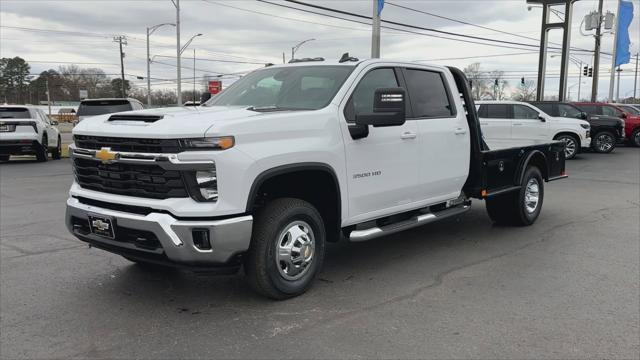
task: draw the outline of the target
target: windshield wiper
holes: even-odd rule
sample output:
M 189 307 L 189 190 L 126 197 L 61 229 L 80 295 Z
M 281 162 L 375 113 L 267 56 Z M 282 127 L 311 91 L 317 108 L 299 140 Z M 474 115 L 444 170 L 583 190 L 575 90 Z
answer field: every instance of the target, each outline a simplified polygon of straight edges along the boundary
M 306 110 L 312 110 L 314 109 L 306 108 L 286 107 L 282 107 L 274 105 L 270 105 L 266 106 L 251 106 L 247 108 L 247 110 L 259 112 L 268 112 L 285 111 Z

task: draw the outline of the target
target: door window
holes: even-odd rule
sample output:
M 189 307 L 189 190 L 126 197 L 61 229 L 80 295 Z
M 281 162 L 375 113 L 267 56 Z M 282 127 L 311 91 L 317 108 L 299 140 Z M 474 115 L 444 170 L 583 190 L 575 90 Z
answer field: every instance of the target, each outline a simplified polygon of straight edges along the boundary
M 577 105 L 579 109 L 589 114 L 596 115 L 602 115 L 597 106 L 593 105 Z
M 355 122 L 355 114 L 373 113 L 374 98 L 375 90 L 379 88 L 395 88 L 399 86 L 395 72 L 393 68 L 378 68 L 367 73 L 360 81 L 345 108 L 345 117 L 348 122 Z
M 555 109 L 554 105 L 550 103 L 533 103 L 533 105 L 547 114 L 553 116 L 558 116 L 558 112 Z
M 514 119 L 518 119 L 537 120 L 539 116 L 539 113 L 533 109 L 523 105 L 513 105 L 513 117 Z
M 497 119 L 509 119 L 509 106 L 504 104 L 485 104 L 480 107 L 486 107 L 486 118 Z
M 406 69 L 406 81 L 409 93 L 413 115 L 415 118 L 436 118 L 451 117 L 454 113 L 450 102 L 450 98 L 441 73 L 432 71 L 412 69 Z
M 562 117 L 571 118 L 581 119 L 582 117 L 582 111 L 580 111 L 577 107 L 565 104 L 558 104 L 558 116 Z
M 612 107 L 608 106 L 602 106 L 602 114 L 605 115 L 609 116 L 622 117 L 622 112 Z

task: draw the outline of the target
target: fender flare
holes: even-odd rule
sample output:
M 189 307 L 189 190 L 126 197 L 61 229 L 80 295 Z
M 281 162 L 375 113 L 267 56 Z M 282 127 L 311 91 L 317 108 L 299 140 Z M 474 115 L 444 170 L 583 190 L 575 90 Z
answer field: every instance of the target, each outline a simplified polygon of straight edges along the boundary
M 250 214 L 252 207 L 258 194 L 257 193 L 261 186 L 268 180 L 276 176 L 303 171 L 307 171 L 311 170 L 324 172 L 330 175 L 333 180 L 337 190 L 338 206 L 338 218 L 341 219 L 342 201 L 340 186 L 335 170 L 329 165 L 325 163 L 311 162 L 306 162 L 302 163 L 295 163 L 278 166 L 264 171 L 255 178 L 251 186 L 247 200 L 245 211 Z
M 548 181 L 548 172 L 549 172 L 547 159 L 544 153 L 538 150 L 534 150 L 529 153 L 521 161 L 515 174 L 516 178 L 514 179 L 514 183 L 519 186 L 522 182 L 525 170 L 529 165 L 533 159 L 538 157 L 541 158 L 544 163 L 544 168 L 541 168 L 542 176 L 545 181 Z

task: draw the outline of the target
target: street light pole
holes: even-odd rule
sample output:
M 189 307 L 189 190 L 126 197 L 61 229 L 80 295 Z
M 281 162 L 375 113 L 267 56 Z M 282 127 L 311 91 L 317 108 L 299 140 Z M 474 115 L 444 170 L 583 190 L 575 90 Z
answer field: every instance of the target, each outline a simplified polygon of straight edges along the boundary
M 150 70 L 151 59 L 150 52 L 150 35 L 154 32 L 159 28 L 166 25 L 177 26 L 172 23 L 164 23 L 162 24 L 155 25 L 151 27 L 147 27 L 146 46 L 147 44 L 147 106 L 150 107 L 152 103 L 151 96 L 151 91 Z
M 204 34 L 198 33 L 190 38 L 180 50 L 179 48 L 178 57 L 180 57 L 196 37 L 202 36 Z M 196 73 L 195 64 L 196 59 L 195 54 L 195 48 L 194 51 L 193 61 L 194 87 L 194 102 L 195 100 L 195 71 Z M 180 99 L 180 105 L 178 106 L 182 106 L 181 101 L 181 97 Z
M 171 1 L 176 9 L 176 44 L 177 56 L 176 60 L 177 72 L 177 105 L 182 106 L 181 80 L 181 55 L 180 30 L 180 0 L 171 0 Z
M 291 59 L 293 60 L 295 56 L 295 52 L 304 44 L 308 42 L 316 40 L 315 38 L 311 38 L 303 41 L 291 48 Z
M 193 52 L 193 102 L 195 106 L 196 98 L 196 50 L 194 47 Z

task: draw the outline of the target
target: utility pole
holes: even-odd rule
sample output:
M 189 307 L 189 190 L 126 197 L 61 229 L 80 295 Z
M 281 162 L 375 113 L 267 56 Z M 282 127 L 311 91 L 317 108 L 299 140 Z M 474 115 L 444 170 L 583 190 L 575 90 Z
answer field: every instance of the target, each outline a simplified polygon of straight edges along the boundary
M 151 27 L 147 27 L 147 57 L 147 106 L 151 108 L 151 91 L 150 66 L 151 62 L 150 49 L 150 35 L 154 33 L 157 29 L 165 25 L 176 26 L 175 24 L 169 23 L 164 23 L 156 25 Z
M 617 83 L 616 98 L 615 96 L 616 102 L 620 102 L 620 75 L 623 70 L 622 70 L 620 66 L 619 65 L 616 71 L 617 73 Z M 613 100 L 614 99 L 610 100 L 613 101 Z
M 282 55 L 283 64 L 287 63 L 286 62 L 285 57 L 285 52 L 283 52 Z
M 176 9 L 176 42 L 177 56 L 176 60 L 177 72 L 177 106 L 182 106 L 181 78 L 181 56 L 182 50 L 180 40 L 180 5 L 179 0 L 171 0 L 173 4 Z
M 50 117 L 51 115 L 51 102 L 49 85 L 48 74 L 45 80 L 47 97 L 48 111 Z M 6 103 L 6 100 L 5 101 Z
M 194 47 L 193 52 L 193 102 L 195 106 L 196 98 L 196 50 Z
M 372 0 L 373 15 L 372 20 L 372 37 L 371 54 L 371 58 L 380 58 L 380 17 L 379 4 L 379 0 Z
M 121 71 L 121 89 L 122 97 L 125 98 L 127 97 L 125 84 L 124 65 L 124 57 L 125 55 L 122 48 L 123 44 L 127 46 L 126 36 L 122 35 L 121 35 L 114 37 L 114 42 L 118 42 L 119 44 L 120 57 Z
M 598 7 L 598 14 L 599 18 L 598 21 L 598 25 L 596 29 L 594 55 L 593 74 L 592 87 L 591 102 L 596 102 L 598 89 L 599 71 L 600 56 L 602 21 L 603 4 L 603 0 L 599 0 Z

